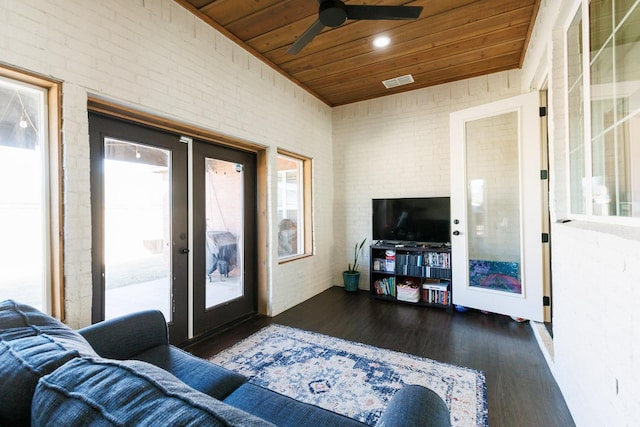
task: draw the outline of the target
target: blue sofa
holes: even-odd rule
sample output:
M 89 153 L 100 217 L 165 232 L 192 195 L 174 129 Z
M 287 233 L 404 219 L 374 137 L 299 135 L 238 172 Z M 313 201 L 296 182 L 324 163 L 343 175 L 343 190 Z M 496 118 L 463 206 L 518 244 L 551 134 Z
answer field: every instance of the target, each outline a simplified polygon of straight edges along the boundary
M 165 319 L 160 311 L 145 311 L 103 322 L 75 331 L 53 318 L 29 306 L 9 300 L 0 303 L 0 425 L 133 426 L 218 426 L 363 426 L 359 422 L 324 409 L 298 401 L 250 383 L 242 376 L 169 345 Z M 437 394 L 423 387 L 407 385 L 397 393 L 389 404 L 378 425 L 389 426 L 449 426 L 449 411 Z

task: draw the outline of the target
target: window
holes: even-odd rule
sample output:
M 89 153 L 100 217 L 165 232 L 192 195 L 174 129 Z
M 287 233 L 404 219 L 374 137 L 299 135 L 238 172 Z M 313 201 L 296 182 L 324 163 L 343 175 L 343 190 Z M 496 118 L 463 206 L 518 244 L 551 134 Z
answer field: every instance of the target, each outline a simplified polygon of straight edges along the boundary
M 4 69 L 0 69 L 0 234 L 2 238 L 0 246 L 0 269 L 2 276 L 0 283 L 0 300 L 11 298 L 61 317 L 59 292 L 53 292 L 53 286 L 59 286 L 58 270 L 59 249 L 52 244 L 52 236 L 59 231 L 53 224 L 58 217 L 57 210 L 51 210 L 51 201 L 58 199 L 50 193 L 57 188 L 57 160 L 50 164 L 50 157 L 58 148 L 50 149 L 50 120 L 58 112 L 50 113 L 49 100 L 56 100 L 57 87 L 52 83 Z
M 277 195 L 278 217 L 278 257 L 282 260 L 311 253 L 311 233 L 310 182 L 310 160 L 290 153 L 279 152 L 277 159 Z
M 571 203 L 571 213 L 597 218 L 610 217 L 640 217 L 640 129 L 640 0 L 583 0 L 566 33 L 568 104 L 569 159 Z

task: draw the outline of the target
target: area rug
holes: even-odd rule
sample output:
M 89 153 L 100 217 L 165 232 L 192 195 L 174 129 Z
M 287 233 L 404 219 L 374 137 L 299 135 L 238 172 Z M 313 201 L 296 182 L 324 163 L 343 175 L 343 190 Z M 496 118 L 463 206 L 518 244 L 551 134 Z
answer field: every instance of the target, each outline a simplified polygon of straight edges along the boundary
M 302 401 L 316 405 L 375 426 L 391 398 L 405 384 L 419 384 L 427 387 L 440 395 L 450 410 L 452 426 L 488 426 L 485 377 L 482 372 L 468 368 L 443 363 L 403 353 L 391 351 L 280 325 L 270 325 L 213 357 L 211 361 L 248 377 L 250 382 Z

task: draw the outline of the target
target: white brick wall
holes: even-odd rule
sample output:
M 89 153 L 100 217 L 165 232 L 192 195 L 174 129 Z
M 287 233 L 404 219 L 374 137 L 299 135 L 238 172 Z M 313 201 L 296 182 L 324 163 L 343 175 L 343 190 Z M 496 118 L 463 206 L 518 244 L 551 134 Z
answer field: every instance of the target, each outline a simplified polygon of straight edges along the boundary
M 615 231 L 613 227 L 576 222 L 555 226 L 553 230 L 554 292 L 554 373 L 577 424 L 587 426 L 636 426 L 640 412 L 640 373 L 638 361 L 640 346 L 637 327 L 640 321 L 636 303 L 640 300 L 640 232 L 630 233 L 622 226 Z
M 335 188 L 335 268 L 333 272 L 333 282 L 342 285 L 341 273 L 352 260 L 354 243 L 365 237 L 371 239 L 371 198 L 450 196 L 449 113 L 520 94 L 520 71 L 504 72 L 339 107 L 333 109 L 334 170 Z M 369 254 L 366 250 L 362 261 L 360 289 L 368 289 L 368 272 Z
M 316 214 L 316 257 L 278 266 L 275 244 L 270 249 L 269 272 L 272 314 L 278 313 L 332 285 L 329 277 L 333 219 L 327 207 L 333 204 L 331 128 L 331 116 L 329 108 L 196 18 L 171 0 L 0 0 L 0 62 L 63 80 L 63 129 L 65 281 L 65 304 L 68 323 L 76 327 L 90 323 L 91 303 L 91 241 L 87 96 L 96 96 L 181 122 L 195 125 L 264 146 L 268 154 L 269 175 L 268 190 L 271 197 L 276 191 L 275 147 L 281 147 L 313 158 L 315 171 L 322 181 L 314 187 L 315 205 L 320 209 Z M 275 204 L 270 203 L 268 214 L 271 237 L 276 235 Z

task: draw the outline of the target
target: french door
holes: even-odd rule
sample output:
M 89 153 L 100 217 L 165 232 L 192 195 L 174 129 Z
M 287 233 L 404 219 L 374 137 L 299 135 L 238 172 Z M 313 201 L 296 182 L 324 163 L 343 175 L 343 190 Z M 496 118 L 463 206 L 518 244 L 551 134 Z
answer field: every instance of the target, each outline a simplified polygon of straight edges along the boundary
M 193 336 L 197 336 L 257 313 L 256 238 L 256 154 L 225 147 L 195 141 L 192 150 L 193 190 Z
M 254 313 L 256 309 L 255 250 L 255 155 L 182 137 L 177 134 L 97 114 L 90 113 L 92 213 L 93 301 L 92 316 L 94 322 L 145 309 L 160 309 L 167 319 L 171 343 L 177 344 Z
M 542 221 L 541 147 L 539 106 L 539 94 L 536 92 L 453 113 L 450 117 L 451 145 L 451 159 L 453 300 L 455 304 L 531 320 L 543 321 L 543 274 Z
M 92 233 L 93 296 L 92 317 L 94 322 L 145 309 L 160 309 L 168 322 L 171 341 L 177 343 L 187 340 L 188 227 L 187 146 L 170 133 L 95 114 L 90 114 Z

